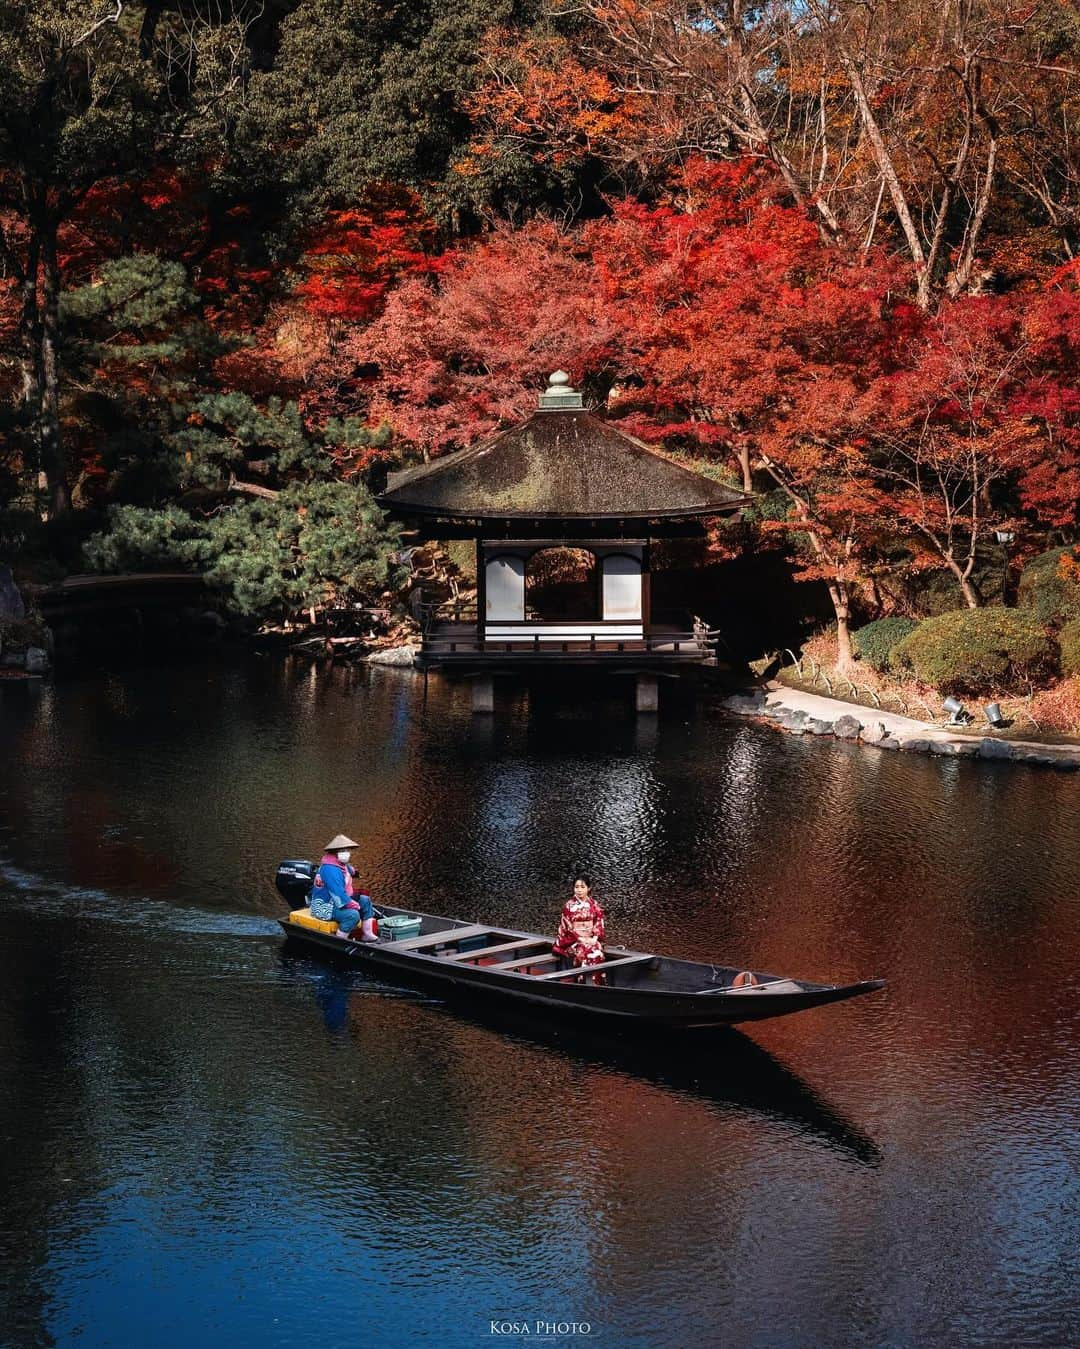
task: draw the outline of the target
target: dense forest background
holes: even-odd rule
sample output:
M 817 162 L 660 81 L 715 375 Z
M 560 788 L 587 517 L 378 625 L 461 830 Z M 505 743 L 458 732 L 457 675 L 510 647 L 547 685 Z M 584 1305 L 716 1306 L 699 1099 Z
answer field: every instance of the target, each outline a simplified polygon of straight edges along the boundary
M 850 631 L 869 620 L 1025 604 L 1054 641 L 1080 613 L 1077 517 L 1080 494 L 1080 10 L 1054 0 L 811 0 L 708 4 L 677 0 L 460 0 L 455 6 L 369 0 L 0 0 L 0 554 L 43 577 L 73 569 L 197 568 L 244 614 L 291 614 L 393 585 L 395 536 L 371 501 L 388 467 L 462 446 L 528 414 L 548 371 L 564 366 L 595 406 L 675 456 L 757 493 L 750 517 L 712 541 L 717 558 L 786 549 L 801 576 L 827 588 L 842 664 L 852 658 Z M 1010 590 L 1009 569 L 1031 558 L 1030 583 Z

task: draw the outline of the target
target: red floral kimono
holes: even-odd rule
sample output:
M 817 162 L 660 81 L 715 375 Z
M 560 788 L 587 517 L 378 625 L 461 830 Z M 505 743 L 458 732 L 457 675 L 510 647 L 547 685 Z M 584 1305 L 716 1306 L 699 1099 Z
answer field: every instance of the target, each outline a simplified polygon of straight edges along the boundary
M 603 948 L 604 932 L 604 915 L 602 907 L 593 897 L 579 898 L 574 896 L 567 901 L 563 909 L 559 929 L 552 949 L 554 954 L 570 960 L 575 967 L 585 968 L 603 963 L 605 957 Z M 592 983 L 601 985 L 606 981 L 603 973 L 592 974 Z

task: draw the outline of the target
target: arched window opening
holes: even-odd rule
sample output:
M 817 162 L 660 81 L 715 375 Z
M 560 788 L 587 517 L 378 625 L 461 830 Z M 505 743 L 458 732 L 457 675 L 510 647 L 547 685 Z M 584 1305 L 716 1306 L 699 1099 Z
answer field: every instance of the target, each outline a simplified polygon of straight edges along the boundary
M 536 621 L 586 621 L 598 618 L 599 602 L 595 556 L 587 550 L 567 547 L 544 548 L 533 554 L 527 565 L 525 579 L 526 618 Z

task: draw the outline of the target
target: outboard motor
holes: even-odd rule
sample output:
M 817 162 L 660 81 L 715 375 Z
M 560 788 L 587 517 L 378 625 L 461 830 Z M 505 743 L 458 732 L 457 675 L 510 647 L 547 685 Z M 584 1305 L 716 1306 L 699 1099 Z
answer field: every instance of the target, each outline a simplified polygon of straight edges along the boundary
M 314 863 L 304 860 L 283 860 L 278 866 L 275 880 L 278 891 L 282 895 L 291 911 L 306 906 L 317 869 Z

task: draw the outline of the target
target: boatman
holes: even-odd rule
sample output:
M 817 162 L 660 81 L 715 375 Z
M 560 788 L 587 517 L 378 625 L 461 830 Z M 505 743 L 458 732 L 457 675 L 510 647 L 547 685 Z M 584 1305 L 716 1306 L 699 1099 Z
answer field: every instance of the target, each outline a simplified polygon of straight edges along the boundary
M 311 916 L 320 920 L 337 922 L 336 937 L 349 940 L 357 924 L 361 924 L 361 940 L 365 942 L 378 941 L 374 928 L 374 909 L 370 898 L 356 880 L 357 870 L 350 864 L 351 850 L 359 845 L 345 835 L 339 833 L 327 844 L 317 872 L 309 898 Z

